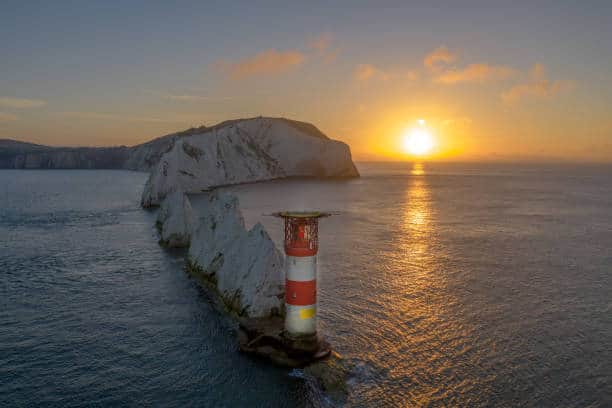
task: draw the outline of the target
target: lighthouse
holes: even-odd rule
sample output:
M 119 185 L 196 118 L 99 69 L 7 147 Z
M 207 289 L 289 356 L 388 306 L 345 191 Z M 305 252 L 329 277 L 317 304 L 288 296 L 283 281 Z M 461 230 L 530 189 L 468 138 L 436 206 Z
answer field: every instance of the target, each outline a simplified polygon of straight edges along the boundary
M 266 215 L 283 218 L 284 224 L 285 278 L 285 316 L 275 316 L 265 319 L 242 319 L 239 328 L 240 349 L 245 352 L 254 354 L 268 358 L 280 365 L 292 367 L 302 367 L 331 355 L 331 346 L 317 331 L 317 267 L 318 237 L 318 220 L 336 214 L 316 211 L 307 212 L 301 211 L 284 211 Z
M 318 241 L 318 224 L 319 218 L 331 216 L 331 213 L 286 211 L 273 214 L 284 219 L 284 231 L 285 269 L 286 273 L 285 284 L 285 304 L 286 312 L 284 326 L 286 333 L 293 337 L 298 337 L 316 335 L 317 295 L 317 263 Z

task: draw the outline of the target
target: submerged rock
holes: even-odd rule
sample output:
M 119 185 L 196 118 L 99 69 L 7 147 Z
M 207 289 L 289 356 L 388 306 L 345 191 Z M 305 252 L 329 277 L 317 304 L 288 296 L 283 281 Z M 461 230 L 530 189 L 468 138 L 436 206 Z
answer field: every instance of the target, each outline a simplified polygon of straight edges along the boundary
M 335 351 L 327 358 L 316 362 L 304 368 L 304 373 L 309 376 L 315 379 L 317 383 L 326 394 L 338 403 L 343 403 L 346 399 L 349 393 L 348 382 L 352 368 L 351 364 Z
M 181 191 L 177 191 L 167 196 L 163 201 L 157 216 L 156 224 L 160 232 L 161 238 L 159 242 L 168 247 L 187 247 L 190 243 L 192 225 L 194 220 L 193 211 L 189 200 L 186 194 Z
M 281 314 L 283 307 L 284 279 L 282 254 L 278 250 L 260 222 L 247 232 L 236 196 L 216 192 L 209 195 L 208 203 L 191 238 L 188 264 L 192 273 L 210 283 L 220 295 L 227 307 L 237 315 L 248 317 L 266 317 Z
M 194 134 L 177 139 L 172 147 L 163 155 L 152 171 L 144 189 L 141 202 L 144 207 L 158 205 L 166 195 L 175 190 L 181 190 L 191 193 L 200 192 L 218 186 L 297 176 L 324 177 L 358 177 L 359 174 L 351 158 L 350 148 L 347 144 L 330 139 L 311 124 L 278 118 L 260 118 L 231 121 L 209 128 L 202 129 L 200 133 Z

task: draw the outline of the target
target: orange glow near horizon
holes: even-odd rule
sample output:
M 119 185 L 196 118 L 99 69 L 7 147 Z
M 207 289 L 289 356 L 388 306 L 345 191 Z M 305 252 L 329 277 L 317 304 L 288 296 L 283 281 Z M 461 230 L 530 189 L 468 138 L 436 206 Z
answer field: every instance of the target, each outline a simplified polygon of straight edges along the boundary
M 417 128 L 413 128 L 406 131 L 403 136 L 403 148 L 405 152 L 417 156 L 424 156 L 430 153 L 434 145 L 433 139 L 429 131 L 425 126 L 425 119 L 418 119 L 417 122 L 419 126 Z
M 373 107 L 368 117 L 361 117 L 360 123 L 355 128 L 355 132 L 343 132 L 330 129 L 330 133 L 334 133 L 349 136 L 344 139 L 350 144 L 355 161 L 448 161 L 464 159 L 466 150 L 471 152 L 476 145 L 472 136 L 476 134 L 473 127 L 464 120 L 458 120 L 466 116 L 443 104 L 439 104 L 423 101 L 417 105 L 407 101 L 397 100 L 390 100 L 385 104 Z

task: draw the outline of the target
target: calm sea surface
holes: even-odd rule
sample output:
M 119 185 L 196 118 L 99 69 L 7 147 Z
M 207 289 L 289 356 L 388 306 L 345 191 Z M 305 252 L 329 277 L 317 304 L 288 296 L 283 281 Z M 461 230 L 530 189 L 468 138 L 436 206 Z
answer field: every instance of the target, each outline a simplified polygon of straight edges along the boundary
M 239 195 L 248 225 L 261 221 L 279 244 L 282 232 L 279 220 L 261 214 L 279 210 L 316 208 L 342 212 L 322 221 L 319 263 L 319 330 L 354 367 L 349 383 L 348 406 L 559 406 L 612 407 L 612 167 L 544 165 L 359 164 L 363 178 L 345 181 L 280 181 L 227 188 Z M 237 352 L 233 322 L 216 311 L 209 297 L 183 270 L 183 251 L 167 251 L 158 247 L 154 212 L 139 209 L 139 198 L 147 174 L 121 171 L 4 171 L 0 171 L 0 406 L 314 406 L 330 404 L 302 379 L 301 373 L 268 366 Z M 201 196 L 191 198 L 196 209 L 205 203 Z

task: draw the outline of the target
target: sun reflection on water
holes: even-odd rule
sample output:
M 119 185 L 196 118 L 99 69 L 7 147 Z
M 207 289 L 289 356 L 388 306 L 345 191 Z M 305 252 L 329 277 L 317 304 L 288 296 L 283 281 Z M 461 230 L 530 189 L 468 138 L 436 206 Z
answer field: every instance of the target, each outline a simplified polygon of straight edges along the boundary
M 402 392 L 393 396 L 385 395 L 386 400 L 395 400 L 398 404 L 425 405 L 444 399 L 444 385 L 437 375 L 451 369 L 446 353 L 449 347 L 459 347 L 453 334 L 459 321 L 447 319 L 447 307 L 454 302 L 452 294 L 448 293 L 446 278 L 439 261 L 444 255 L 439 247 L 429 182 L 424 164 L 415 163 L 406 179 L 406 188 L 402 195 L 403 201 L 395 214 L 397 226 L 389 229 L 398 232 L 384 256 L 383 275 L 376 301 L 380 309 L 371 311 L 386 317 L 378 322 L 378 338 L 372 341 L 372 359 L 388 378 L 403 379 Z M 380 397 L 381 388 L 374 387 L 365 392 L 369 401 Z M 407 381 L 406 372 L 414 373 Z
M 425 175 L 425 169 L 423 164 L 421 163 L 414 163 L 410 173 L 412 175 L 420 176 Z
M 404 231 L 410 231 L 412 239 L 417 233 L 422 239 L 415 242 L 411 239 L 410 242 L 427 245 L 427 232 L 431 229 L 430 222 L 431 214 L 429 189 L 425 177 L 412 177 L 406 193 L 406 197 L 404 210 L 403 223 Z M 422 164 L 415 164 L 410 174 L 420 176 L 425 174 Z

